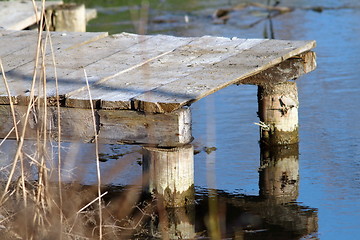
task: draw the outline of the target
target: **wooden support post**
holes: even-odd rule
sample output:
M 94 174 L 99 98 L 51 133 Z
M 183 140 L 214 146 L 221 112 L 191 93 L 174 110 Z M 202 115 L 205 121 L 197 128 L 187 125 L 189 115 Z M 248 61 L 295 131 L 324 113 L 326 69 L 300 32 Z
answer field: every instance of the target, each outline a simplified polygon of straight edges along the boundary
M 165 207 L 180 207 L 192 203 L 194 199 L 194 150 L 192 145 L 185 145 L 185 146 L 173 148 L 162 148 L 144 147 L 143 160 L 143 165 L 144 181 L 144 188 L 145 192 L 149 192 L 156 195 L 159 199 L 163 199 Z
M 299 156 L 298 144 L 274 146 L 269 146 L 261 143 L 260 171 L 259 169 L 260 179 L 259 183 L 260 189 L 260 196 L 270 199 L 275 200 L 276 203 L 285 203 L 296 200 L 298 196 L 299 176 L 299 171 L 298 154 Z
M 55 31 L 78 32 L 86 32 L 86 12 L 84 4 L 64 4 L 60 5 L 55 5 L 50 7 L 46 9 L 46 13 L 47 23 L 51 31 Z
M 299 106 L 296 82 L 285 82 L 285 83 L 258 86 L 258 113 L 260 120 L 260 128 L 261 142 L 271 145 L 280 145 L 293 144 L 298 142 L 298 104 Z

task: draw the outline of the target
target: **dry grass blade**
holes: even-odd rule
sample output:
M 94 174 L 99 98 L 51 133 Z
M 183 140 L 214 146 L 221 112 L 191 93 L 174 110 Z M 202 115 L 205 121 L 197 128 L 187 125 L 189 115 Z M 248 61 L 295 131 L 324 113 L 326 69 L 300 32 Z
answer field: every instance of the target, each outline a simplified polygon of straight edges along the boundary
M 102 239 L 102 222 L 101 193 L 101 183 L 100 164 L 99 155 L 98 136 L 98 129 L 97 131 L 95 112 L 91 95 L 90 88 L 86 72 L 84 68 L 84 73 L 86 82 L 87 90 L 88 90 L 89 98 L 91 109 L 93 122 L 94 132 L 94 137 L 96 156 L 96 165 L 97 171 L 98 191 L 98 195 L 99 213 L 99 239 Z
M 0 143 L 0 145 L 1 147 L 3 143 L 8 139 L 11 134 L 15 129 L 15 127 L 16 126 L 12 127 L 5 137 L 4 137 Z M 16 123 L 17 126 L 20 122 L 20 121 L 19 119 Z
M 63 208 L 62 190 L 62 186 L 61 167 L 62 169 L 61 153 L 60 148 L 61 150 L 61 122 L 57 120 L 57 147 L 58 149 L 57 154 L 57 158 L 58 166 L 57 164 L 58 174 L 58 182 L 59 204 L 58 209 L 60 210 L 59 217 L 60 215 L 60 220 L 61 224 L 63 221 L 62 206 Z M 45 27 L 47 31 L 46 38 L 49 42 L 49 44 L 51 52 L 51 56 L 52 64 L 54 71 L 56 95 L 57 118 L 57 119 L 61 119 L 60 103 L 59 88 L 58 80 L 56 63 L 55 56 L 55 52 L 53 46 L 52 40 L 48 24 L 46 23 L 50 22 L 46 19 L 46 14 L 44 15 L 45 21 Z M 62 233 L 62 231 L 59 232 Z
M 103 193 L 99 196 L 87 204 L 79 210 L 78 210 L 76 214 L 79 214 L 94 203 L 100 199 L 107 194 L 109 193 L 107 191 Z
M 35 59 L 35 63 L 33 77 L 31 85 L 30 96 L 30 102 L 29 102 L 26 114 L 24 121 L 25 125 L 22 130 L 19 140 L 18 146 L 13 162 L 13 167 L 6 185 L 2 196 L 0 201 L 2 204 L 8 191 L 17 165 L 19 159 L 21 160 L 22 149 L 24 144 L 24 138 L 26 131 L 26 124 L 28 121 L 30 114 L 30 112 L 33 106 L 34 100 L 34 93 L 37 76 L 37 70 L 39 63 L 41 49 L 42 39 L 42 28 L 39 28 L 38 33 L 37 45 L 37 49 Z M 26 200 L 26 192 L 24 192 L 24 205 L 26 206 L 27 201 Z M 43 7 L 42 16 L 44 16 L 44 13 L 45 1 L 43 1 Z M 43 24 L 43 18 L 41 18 L 40 21 L 40 26 L 44 25 Z M 25 189 L 25 182 L 23 179 L 23 189 Z M 23 165 L 23 163 L 20 164 Z
M 5 85 L 9 100 L 11 112 L 14 124 L 14 128 L 16 136 L 16 139 L 19 140 L 19 135 L 17 125 L 16 117 L 15 113 L 14 104 L 12 98 L 12 97 L 9 86 L 7 80 L 6 76 L 2 62 L 1 58 L 0 60 L 0 64 L 2 76 L 4 81 L 4 85 Z

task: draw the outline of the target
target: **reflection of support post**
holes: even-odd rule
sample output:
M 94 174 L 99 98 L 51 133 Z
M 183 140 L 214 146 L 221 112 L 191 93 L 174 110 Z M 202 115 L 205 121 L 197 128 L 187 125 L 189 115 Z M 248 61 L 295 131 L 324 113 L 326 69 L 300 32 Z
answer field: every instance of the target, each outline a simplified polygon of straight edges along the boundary
M 174 208 L 170 210 L 168 210 L 169 224 L 169 231 L 168 231 L 170 240 L 171 239 L 194 239 L 196 234 L 195 231 L 195 209 L 192 207 L 184 207 L 180 208 Z
M 297 87 L 295 82 L 283 82 L 285 83 L 258 86 L 258 100 L 259 110 L 258 112 L 261 123 L 262 121 L 260 132 L 261 130 L 261 141 L 270 145 L 280 145 L 298 143 L 298 100 Z
M 55 5 L 46 9 L 46 13 L 47 23 L 51 31 L 56 31 L 79 32 L 86 32 L 86 12 L 84 4 L 63 4 L 61 5 Z
M 261 147 L 261 165 L 259 173 L 260 173 L 260 197 L 275 199 L 277 203 L 282 203 L 296 200 L 298 196 L 298 187 L 299 181 L 298 144 L 295 144 L 283 146 L 269 146 L 262 144 Z
M 164 205 L 158 206 L 163 202 L 159 202 L 157 207 L 159 212 L 159 218 L 152 218 L 150 225 L 149 224 L 152 235 L 162 239 L 194 239 L 196 235 L 195 228 L 195 205 L 190 205 L 185 207 L 181 207 L 164 209 Z
M 143 168 L 144 176 L 148 177 L 145 181 L 145 190 L 154 193 L 164 199 L 164 203 L 166 207 L 174 207 L 185 206 L 185 205 L 193 202 L 194 196 L 194 150 L 192 145 L 186 145 L 182 147 L 170 148 L 164 148 L 144 147 L 143 164 Z

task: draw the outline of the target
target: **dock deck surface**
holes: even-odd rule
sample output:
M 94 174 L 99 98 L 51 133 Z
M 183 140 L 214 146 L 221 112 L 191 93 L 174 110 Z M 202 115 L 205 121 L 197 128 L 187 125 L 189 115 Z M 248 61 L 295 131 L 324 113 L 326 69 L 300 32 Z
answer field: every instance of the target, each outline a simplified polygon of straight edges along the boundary
M 0 28 L 11 30 L 21 30 L 26 28 L 35 24 L 40 17 L 41 13 L 42 1 L 35 1 L 36 11 L 35 10 L 34 5 L 32 1 L 0 1 Z M 62 1 L 52 1 L 48 2 L 45 2 L 45 9 L 51 6 L 58 5 L 62 4 Z
M 77 108 L 90 108 L 89 96 L 86 86 L 86 78 L 90 84 L 91 94 L 97 108 L 104 109 L 126 109 L 157 113 L 170 112 L 190 104 L 231 84 L 255 83 L 259 85 L 263 81 L 278 81 L 273 76 L 287 74 L 295 75 L 290 77 L 296 77 L 315 68 L 315 59 L 314 54 L 308 54 L 311 49 L 315 47 L 315 41 L 294 41 L 259 39 L 247 39 L 215 37 L 208 36 L 192 38 L 175 37 L 162 35 L 148 36 L 124 33 L 109 36 L 105 33 L 76 33 L 44 32 L 42 37 L 45 44 L 46 56 L 42 63 L 46 66 L 46 93 L 50 103 L 56 96 L 55 75 L 58 81 L 58 92 L 62 100 L 62 106 Z M 0 30 L 0 45 L 5 47 L 0 48 L 0 55 L 12 96 L 15 103 L 20 103 L 30 95 L 31 86 L 33 78 L 38 34 L 34 31 L 14 31 Z M 0 86 L 0 104 L 8 104 L 9 98 L 3 82 Z M 35 95 L 42 98 L 44 94 L 42 88 L 35 89 Z M 254 76 L 258 76 L 258 80 L 251 80 Z M 42 66 L 41 58 L 37 68 Z M 264 73 L 269 77 L 259 76 Z

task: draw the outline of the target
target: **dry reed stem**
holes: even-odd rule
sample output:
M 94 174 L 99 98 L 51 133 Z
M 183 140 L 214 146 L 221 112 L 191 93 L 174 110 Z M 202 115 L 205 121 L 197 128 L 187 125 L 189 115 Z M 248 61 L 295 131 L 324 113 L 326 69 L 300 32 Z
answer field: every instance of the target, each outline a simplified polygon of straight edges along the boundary
M 99 198 L 101 201 L 101 198 L 107 194 L 109 193 L 107 191 L 101 194 L 101 195 L 94 199 L 79 210 L 77 211 L 76 215 L 80 214 L 80 213 L 90 206 L 97 201 L 99 201 Z
M 6 76 L 2 62 L 1 57 L 0 59 L 0 63 L 1 71 L 5 87 L 6 87 L 7 94 L 9 99 L 11 112 L 13 120 L 15 133 L 16 135 L 16 139 L 18 142 L 19 138 L 19 135 L 17 125 L 16 117 L 15 113 L 14 104 L 12 100 L 12 98 L 9 86 L 7 80 Z
M 4 137 L 0 143 L 0 145 L 1 147 L 3 143 L 8 139 L 11 134 L 15 129 L 15 125 L 14 127 L 12 127 L 5 137 Z M 17 126 L 21 121 L 19 119 L 16 123 Z
M 101 179 L 100 166 L 99 153 L 98 138 L 98 134 L 96 125 L 96 121 L 95 112 L 92 99 L 90 88 L 86 72 L 85 68 L 84 70 L 84 74 L 87 88 L 88 92 L 91 109 L 93 122 L 94 132 L 95 147 L 96 157 L 97 178 L 98 184 L 98 194 L 99 214 L 99 239 L 101 240 L 102 238 L 102 221 L 101 194 Z
M 42 65 L 41 63 L 42 71 L 40 75 L 43 80 L 43 93 L 45 97 L 44 104 L 44 116 L 42 128 L 43 132 L 42 137 L 44 142 L 46 143 L 47 138 L 46 131 L 47 127 L 46 114 L 47 103 L 46 98 L 46 82 L 45 59 L 45 48 L 42 39 L 42 28 L 38 28 L 38 36 L 34 70 L 30 94 L 30 99 L 25 116 L 24 127 L 22 130 L 20 137 L 17 130 L 17 122 L 15 117 L 15 113 L 11 96 L 7 83 L 3 68 L 1 63 L 4 81 L 8 91 L 10 104 L 18 143 L 17 151 L 13 160 L 13 165 L 1 199 L 1 204 L 4 204 L 4 200 L 9 199 L 6 197 L 9 192 L 9 188 L 15 172 L 15 170 L 19 160 L 20 160 L 21 174 L 21 185 L 24 207 L 27 208 L 28 204 L 27 197 L 29 193 L 26 191 L 23 152 L 24 138 L 27 127 L 26 127 L 33 104 L 35 103 L 34 93 L 37 76 L 37 69 L 39 65 L 40 53 L 42 56 Z M 47 219 L 44 219 L 45 215 L 43 213 L 46 206 L 46 174 L 47 170 L 45 166 L 46 162 L 45 159 L 46 145 L 47 144 L 42 144 L 40 160 L 40 167 L 38 163 L 39 181 L 37 187 L 37 195 L 35 200 L 36 204 L 35 209 L 35 214 L 33 218 L 33 224 L 38 223 L 36 224 L 43 225 Z M 34 235 L 34 229 L 29 233 L 27 226 L 28 225 L 25 221 L 25 235 L 26 239 L 33 239 Z M 45 0 L 42 3 L 43 8 L 41 13 L 40 26 L 43 26 L 43 20 L 45 5 Z M 27 214 L 25 211 L 25 219 L 27 219 Z M 40 109 L 41 105 L 41 101 L 38 106 Z M 36 12 L 38 9 L 34 8 Z M 34 0 L 33 3 L 35 7 Z
M 61 171 L 61 167 L 62 163 L 61 158 L 61 126 L 60 121 L 57 121 L 57 127 L 58 133 L 57 131 L 58 140 L 57 138 L 58 146 L 57 144 L 58 149 L 57 153 L 58 167 L 57 165 L 58 173 L 58 188 L 59 195 L 60 223 L 64 222 L 63 221 L 62 207 L 63 207 L 62 191 L 62 187 L 61 182 L 62 182 Z M 52 41 L 48 24 L 47 25 L 48 21 L 46 19 L 46 14 L 44 14 L 45 20 L 45 24 L 47 31 L 47 39 L 49 39 L 49 44 L 50 46 L 52 63 L 54 70 L 55 85 L 56 93 L 57 118 L 57 119 L 61 119 L 60 102 L 59 92 L 59 88 L 56 63 L 55 57 L 55 53 L 53 47 Z M 61 239 L 62 235 L 60 235 Z M 62 231 L 59 232 L 62 233 Z
M 65 218 L 63 207 L 61 175 L 61 142 L 60 144 L 61 128 L 60 121 L 58 121 L 58 161 L 59 191 L 59 202 L 57 203 L 48 188 L 49 184 L 47 174 L 50 170 L 47 166 L 47 147 L 46 143 L 49 139 L 47 130 L 49 126 L 47 122 L 47 103 L 46 76 L 45 55 L 46 57 L 46 47 L 49 41 L 52 55 L 52 60 L 55 71 L 56 94 L 58 111 L 58 119 L 60 119 L 60 98 L 58 92 L 58 86 L 55 57 L 50 34 L 48 31 L 45 39 L 43 39 L 43 25 L 47 29 L 46 21 L 44 12 L 45 6 L 42 0 L 43 6 L 40 19 L 38 19 L 39 25 L 37 44 L 33 76 L 31 84 L 30 99 L 24 119 L 24 128 L 17 134 L 18 140 L 18 145 L 12 165 L 8 180 L 1 198 L 1 204 L 7 202 L 14 193 L 19 195 L 18 200 L 22 194 L 24 205 L 24 209 L 19 211 L 17 208 L 14 216 L 20 216 L 21 223 L 26 224 L 20 231 L 18 236 L 28 239 L 37 239 L 41 236 L 47 236 L 50 232 L 49 227 L 58 231 L 58 226 L 55 226 L 53 222 L 54 218 L 51 206 L 55 206 L 59 209 L 60 223 L 61 228 L 59 232 L 60 236 L 64 235 L 78 239 L 90 239 L 79 235 L 82 226 L 78 227 L 73 235 L 73 227 L 64 231 L 65 225 L 68 224 L 74 219 Z M 97 190 L 97 197 L 77 212 L 76 216 L 98 200 L 99 207 L 98 214 L 94 213 L 94 217 L 99 215 L 99 224 L 94 229 L 99 228 L 99 238 L 102 239 L 105 234 L 103 231 L 104 224 L 103 223 L 102 199 L 108 192 L 101 194 L 101 180 L 99 154 L 98 137 L 96 126 L 95 112 L 91 95 L 90 88 L 85 70 L 84 70 L 86 85 L 88 90 L 94 125 L 96 156 L 97 177 L 98 181 Z M 35 156 L 25 153 L 23 149 L 27 124 L 31 112 L 35 107 L 43 113 L 39 118 L 39 122 L 37 134 L 38 148 Z M 134 231 L 141 225 L 147 213 L 137 206 L 139 213 L 134 216 L 134 222 L 128 227 L 117 226 L 116 224 L 122 222 L 110 217 L 107 220 L 106 228 L 111 228 L 111 221 L 114 221 L 113 229 L 131 230 Z M 24 158 L 29 159 L 31 164 L 37 165 L 38 180 L 36 185 L 32 185 L 25 177 Z M 126 213 L 131 214 L 132 208 L 128 207 L 136 197 L 136 189 L 132 188 L 129 193 L 124 195 L 123 201 L 117 201 L 119 204 L 127 206 Z M 20 160 L 21 176 L 15 189 L 10 188 L 15 173 L 15 169 L 18 165 Z M 14 123 L 13 131 L 17 131 L 17 125 L 20 120 L 16 122 L 14 106 L 12 106 L 12 111 Z M 35 98 L 35 87 L 38 86 L 43 98 Z M 10 106 L 14 104 L 9 90 Z M 2 68 L 4 80 L 7 84 L 5 72 Z M 116 213 L 118 205 L 111 208 Z M 74 221 L 73 224 L 79 224 L 79 222 Z M 34 8 L 35 13 L 38 10 Z M 84 230 L 85 237 L 86 235 L 85 228 Z
M 18 143 L 18 147 L 13 161 L 13 167 L 10 173 L 10 175 L 1 198 L 0 200 L 0 204 L 2 204 L 6 194 L 7 194 L 11 182 L 19 159 L 22 152 L 22 150 L 24 142 L 24 138 L 26 131 L 26 125 L 28 121 L 31 109 L 33 105 L 34 101 L 34 92 L 37 75 L 37 69 L 39 62 L 39 57 L 41 49 L 42 37 L 42 30 L 41 26 L 38 30 L 37 49 L 36 51 L 35 62 L 33 77 L 31 86 L 30 95 L 30 101 L 28 105 L 26 115 L 25 114 L 24 126 L 21 133 Z M 26 194 L 24 191 L 24 206 L 27 207 Z M 43 24 L 43 18 L 41 18 L 40 21 L 40 26 L 44 25 Z M 23 179 L 22 183 L 24 190 L 25 188 L 25 182 Z M 42 11 L 42 16 L 44 15 L 44 11 Z M 43 1 L 43 6 L 45 6 L 44 2 L 46 1 Z M 11 97 L 10 100 L 11 102 Z M 20 161 L 22 160 L 21 158 Z

